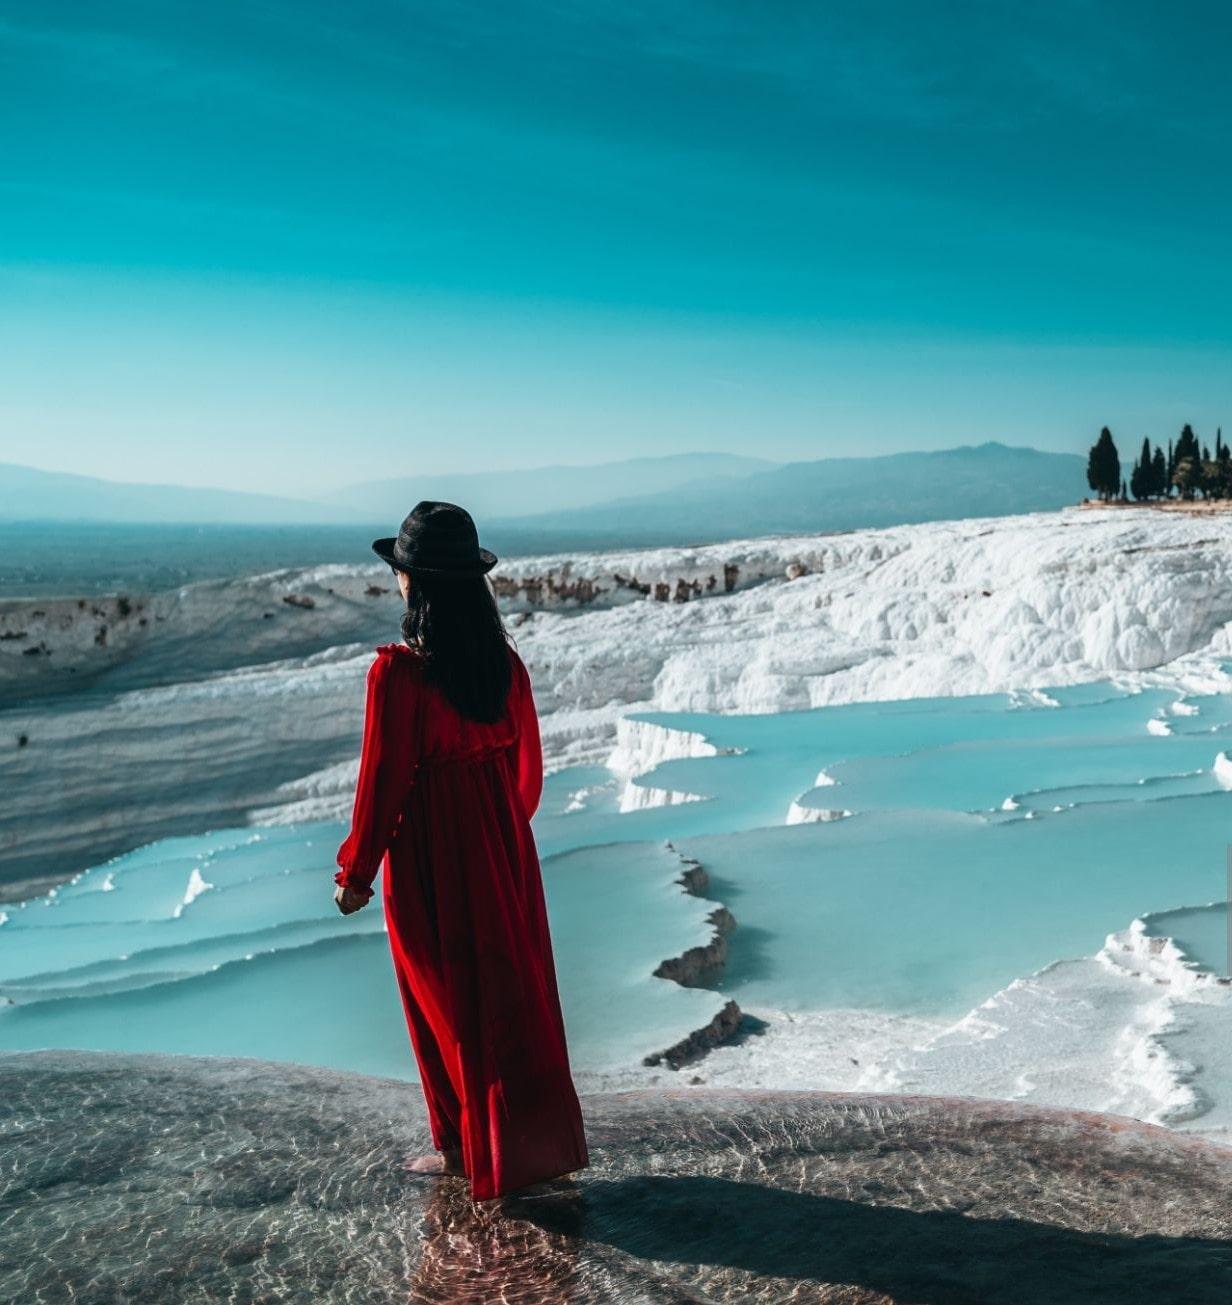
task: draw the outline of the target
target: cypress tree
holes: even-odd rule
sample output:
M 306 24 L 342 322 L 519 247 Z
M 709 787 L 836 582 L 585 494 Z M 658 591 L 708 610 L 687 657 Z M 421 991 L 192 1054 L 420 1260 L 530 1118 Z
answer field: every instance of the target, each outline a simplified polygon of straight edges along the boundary
M 1162 448 L 1157 446 L 1154 456 L 1150 486 L 1150 491 L 1153 496 L 1166 497 L 1169 483 L 1167 462 Z
M 1133 467 L 1128 485 L 1135 500 L 1140 501 L 1151 496 L 1153 492 L 1153 463 L 1149 440 L 1144 438 L 1139 458 Z
M 1174 448 L 1174 466 L 1172 480 L 1180 492 L 1181 497 L 1187 501 L 1192 501 L 1201 479 L 1201 450 L 1191 425 L 1187 423 L 1183 428 Z
M 1103 427 L 1098 439 L 1089 452 L 1087 474 L 1088 485 L 1105 502 L 1115 496 L 1122 485 L 1119 456 L 1109 428 Z
M 1175 459 L 1178 464 L 1185 458 L 1199 458 L 1200 452 L 1197 440 L 1191 425 L 1187 423 L 1183 428 L 1176 445 L 1175 452 Z

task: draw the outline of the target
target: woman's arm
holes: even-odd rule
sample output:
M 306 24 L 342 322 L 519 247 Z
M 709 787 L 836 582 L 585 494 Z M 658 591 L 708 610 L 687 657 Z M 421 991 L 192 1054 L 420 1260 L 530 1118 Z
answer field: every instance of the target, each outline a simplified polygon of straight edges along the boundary
M 518 791 L 528 819 L 534 816 L 541 798 L 543 783 L 543 767 L 539 724 L 529 675 L 520 658 L 514 658 L 515 682 L 513 689 L 515 696 L 518 736 L 516 747 L 516 767 Z
M 398 655 L 392 645 L 380 649 L 368 672 L 363 742 L 350 833 L 338 850 L 335 883 L 366 903 L 372 896 L 372 886 L 413 781 L 417 758 L 413 709 L 418 695 L 405 691 L 412 684 L 397 666 Z

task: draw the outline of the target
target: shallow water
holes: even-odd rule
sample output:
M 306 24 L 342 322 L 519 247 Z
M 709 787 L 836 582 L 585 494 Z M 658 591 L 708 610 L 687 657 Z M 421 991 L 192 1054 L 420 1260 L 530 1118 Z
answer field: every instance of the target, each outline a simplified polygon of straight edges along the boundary
M 651 716 L 651 724 L 703 734 L 728 755 L 664 761 L 643 784 L 703 799 L 621 811 L 620 782 L 594 766 L 552 775 L 536 825 L 572 1053 L 581 1071 L 628 1070 L 709 1020 L 730 995 L 752 1014 L 836 1009 L 954 1021 L 1015 980 L 1061 959 L 1093 956 L 1111 933 L 1142 914 L 1222 899 L 1232 800 L 1212 768 L 1232 722 L 1232 697 L 1179 700 L 1171 689 L 1130 693 L 1105 685 L 1046 692 L 847 706 L 767 717 Z M 261 1056 L 401 1076 L 413 1073 L 378 906 L 345 921 L 331 912 L 333 854 L 345 830 L 323 823 L 161 841 L 89 872 L 51 897 L 9 910 L 0 945 L 0 1050 L 54 1046 Z M 707 915 L 721 901 L 739 921 L 719 991 L 688 989 L 652 976 L 658 962 L 711 938 Z M 1200 966 L 1220 965 L 1214 924 L 1199 913 L 1180 929 Z M 682 864 L 667 839 L 710 871 L 709 899 L 687 896 L 676 882 Z M 848 819 L 809 823 L 818 810 L 854 812 Z
M 28 1305 L 72 1301 L 179 1302 L 407 1302 L 413 1305 L 685 1305 L 883 1304 L 889 1300 L 1068 1305 L 1118 1305 L 1142 1299 L 1224 1305 L 1232 1291 L 1232 1154 L 1156 1128 L 1001 1103 L 808 1093 L 632 1092 L 583 1099 L 591 1165 L 571 1178 L 488 1202 L 471 1203 L 464 1182 L 409 1175 L 400 1162 L 430 1145 L 419 1092 L 385 1080 L 267 1063 L 51 1053 L 0 1059 L 0 1122 L 7 1144 L 0 1182 L 0 1298 Z
M 888 811 L 837 822 L 697 840 L 687 845 L 712 871 L 742 926 L 760 931 L 762 946 L 730 967 L 723 987 L 744 1005 L 799 1009 L 839 1006 L 956 1018 L 1003 986 L 1060 958 L 1091 955 L 1117 925 L 1177 901 L 1211 899 L 1222 890 L 1232 799 L 1223 792 L 1151 803 L 1100 803 L 1044 818 L 991 823 L 977 816 L 942 811 Z M 1184 829 L 1184 854 L 1168 857 L 1178 827 Z
M 54 894 L 11 911 L 0 935 L 0 993 L 11 1003 L 0 1010 L 0 1050 L 52 1047 L 258 1056 L 401 1076 L 413 1075 L 379 904 L 343 920 L 332 907 L 332 855 L 343 832 L 337 824 L 226 833 L 157 844 L 111 862 Z M 636 1063 L 707 1021 L 723 1002 L 713 994 L 661 981 L 651 973 L 662 958 L 678 954 L 708 934 L 705 916 L 714 904 L 684 895 L 675 881 L 683 869 L 679 856 L 654 843 L 569 853 L 544 862 L 574 1060 L 592 1070 Z M 638 921 L 635 936 L 612 925 L 621 919 Z
M 1227 900 L 1196 907 L 1186 908 L 1161 913 L 1147 921 L 1149 930 L 1155 937 L 1169 937 L 1186 959 L 1203 971 L 1226 975 L 1232 973 L 1229 955 L 1229 912 Z

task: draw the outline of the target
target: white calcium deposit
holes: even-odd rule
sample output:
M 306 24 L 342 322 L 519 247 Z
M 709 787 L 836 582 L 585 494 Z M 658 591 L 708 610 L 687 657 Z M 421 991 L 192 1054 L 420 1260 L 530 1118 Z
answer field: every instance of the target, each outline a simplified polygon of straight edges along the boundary
M 826 536 L 502 562 L 498 576 L 512 632 L 532 674 L 549 768 L 605 762 L 623 786 L 622 809 L 687 800 L 693 795 L 636 783 L 661 762 L 716 754 L 702 734 L 627 716 L 654 711 L 774 713 L 847 702 L 1012 692 L 1047 706 L 1046 687 L 1104 680 L 1174 689 L 1173 719 L 1193 713 L 1185 697 L 1230 688 L 1223 662 L 1232 656 L 1232 516 L 1096 508 L 1009 518 L 938 523 Z M 11 602 L 0 606 L 0 691 L 64 687 L 68 677 L 97 677 L 96 692 L 60 702 L 16 699 L 6 718 L 29 745 L 0 750 L 0 836 L 11 854 L 41 869 L 52 835 L 66 854 L 94 857 L 105 821 L 124 811 L 129 846 L 201 822 L 296 820 L 346 816 L 352 796 L 366 673 L 374 643 L 398 639 L 398 607 L 380 570 L 356 565 L 208 583 L 138 602 Z M 1194 1065 L 1232 1077 L 1210 1049 L 1232 1046 L 1232 988 L 1196 973 L 1174 947 L 1137 922 L 1093 956 L 1060 962 L 1009 985 L 955 1024 L 860 1012 L 773 1013 L 766 1034 L 713 1052 L 700 1071 L 706 1082 L 975 1093 L 1113 1110 L 1232 1136 L 1232 1105 L 1205 1086 Z M 787 822 L 826 820 L 845 813 L 844 788 L 822 773 L 826 804 L 792 803 Z M 209 881 L 193 869 L 176 914 L 210 910 Z M 1232 789 L 1232 759 L 1219 752 L 1212 772 Z M 1170 723 L 1160 715 L 1143 727 L 1165 737 Z
M 599 696 L 668 710 L 770 712 L 842 702 L 1025 689 L 1149 671 L 1199 650 L 1228 651 L 1226 628 L 1232 617 L 1232 516 L 1195 518 L 1144 510 L 1082 510 L 1005 519 L 928 524 L 773 544 L 783 565 L 779 575 L 728 595 L 680 603 L 645 601 L 575 615 L 539 612 L 518 629 L 520 647 L 538 672 L 537 685 L 551 703 L 594 706 Z M 754 556 L 765 571 L 767 544 L 727 546 L 731 558 Z M 782 575 L 791 558 L 808 556 L 810 572 L 790 582 Z M 647 573 L 661 555 L 647 554 Z
M 1179 696 L 1227 686 L 1220 660 L 1232 650 L 1232 514 L 1193 516 L 1147 508 L 1076 510 L 684 548 L 505 560 L 497 573 L 519 650 L 530 667 L 550 770 L 581 763 L 614 763 L 627 781 L 672 756 L 695 756 L 696 742 L 638 729 L 619 735 L 621 718 L 634 711 L 776 712 L 864 700 L 1022 691 L 1115 677 L 1175 685 Z M 231 582 L 210 581 L 146 603 L 124 620 L 148 622 L 117 642 L 113 614 L 65 600 L 0 605 L 0 689 L 43 683 L 66 658 L 80 677 L 90 672 L 93 654 L 122 687 L 156 673 L 160 685 L 100 696 L 76 707 L 70 727 L 39 705 L 10 712 L 13 731 L 28 734 L 32 746 L 0 754 L 0 787 L 36 760 L 53 788 L 61 768 L 76 770 L 83 740 L 125 750 L 126 771 L 107 775 L 108 801 L 154 802 L 165 787 L 166 750 L 151 748 L 143 763 L 140 739 L 164 740 L 168 721 L 183 711 L 181 734 L 209 729 L 217 753 L 276 782 L 252 786 L 251 808 L 274 819 L 273 807 L 294 804 L 294 819 L 345 813 L 365 678 L 373 645 L 399 637 L 388 575 L 368 566 L 318 567 Z M 280 659 L 255 665 L 224 665 L 258 633 L 257 647 Z M 301 747 L 307 765 L 287 775 L 288 748 Z M 0 801 L 0 827 L 39 813 L 8 812 Z M 306 654 L 288 651 L 316 638 L 321 646 Z M 96 644 L 99 626 L 112 618 L 105 645 Z M 73 759 L 59 766 L 55 750 L 72 748 Z

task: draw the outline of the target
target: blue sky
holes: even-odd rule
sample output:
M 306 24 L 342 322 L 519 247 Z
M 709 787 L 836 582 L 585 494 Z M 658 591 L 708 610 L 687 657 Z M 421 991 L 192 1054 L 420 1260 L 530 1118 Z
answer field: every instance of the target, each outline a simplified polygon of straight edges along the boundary
M 637 3 L 420 3 L 366 0 L 228 5 L 0 0 L 0 459 L 98 475 L 314 494 L 338 483 L 422 470 L 488 469 L 697 449 L 744 451 L 785 459 L 937 447 L 992 438 L 1080 452 L 1106 421 L 1128 449 L 1192 421 L 1202 434 L 1225 420 L 1232 369 L 1228 46 L 1232 23 L 1219 5 L 1110 3 Z

